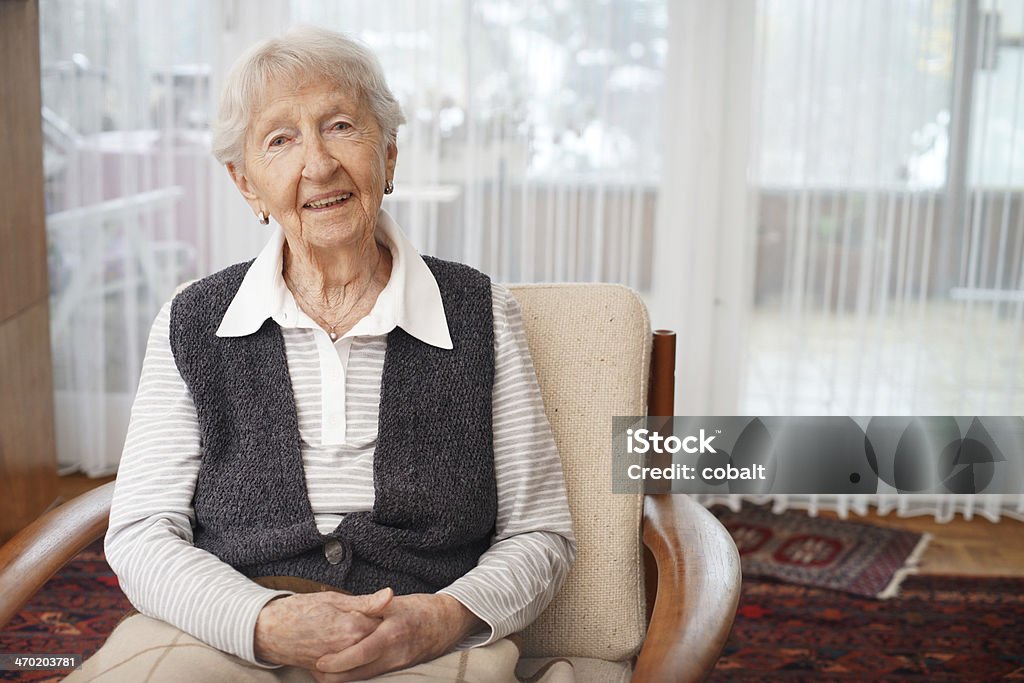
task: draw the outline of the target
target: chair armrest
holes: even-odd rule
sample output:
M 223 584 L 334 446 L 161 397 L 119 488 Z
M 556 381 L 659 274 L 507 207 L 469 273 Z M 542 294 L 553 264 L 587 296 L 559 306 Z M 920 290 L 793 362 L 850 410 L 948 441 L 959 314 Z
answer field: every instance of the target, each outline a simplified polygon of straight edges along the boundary
M 93 541 L 103 536 L 107 528 L 114 482 L 109 482 L 45 513 L 17 534 L 0 549 L 0 627 L 5 626 L 10 620 L 46 582 L 54 574 Z
M 740 557 L 735 544 L 726 529 L 710 512 L 686 495 L 659 494 L 646 496 L 643 539 L 654 555 L 658 569 L 657 596 L 645 643 L 640 653 L 632 682 L 639 683 L 702 681 L 711 673 L 728 638 L 737 609 L 741 587 Z

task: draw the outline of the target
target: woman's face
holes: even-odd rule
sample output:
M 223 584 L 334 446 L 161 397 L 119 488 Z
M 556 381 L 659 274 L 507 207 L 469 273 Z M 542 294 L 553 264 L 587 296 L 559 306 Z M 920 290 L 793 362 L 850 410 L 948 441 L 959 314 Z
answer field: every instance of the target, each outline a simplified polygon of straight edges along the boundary
M 397 151 L 394 145 L 384 146 L 383 132 L 359 96 L 332 83 L 309 83 L 298 88 L 271 87 L 267 93 L 266 104 L 251 120 L 246 137 L 244 170 L 227 167 L 234 181 L 255 212 L 266 211 L 278 221 L 292 245 L 296 239 L 308 247 L 324 248 L 352 246 L 373 235 L 386 181 L 393 177 Z

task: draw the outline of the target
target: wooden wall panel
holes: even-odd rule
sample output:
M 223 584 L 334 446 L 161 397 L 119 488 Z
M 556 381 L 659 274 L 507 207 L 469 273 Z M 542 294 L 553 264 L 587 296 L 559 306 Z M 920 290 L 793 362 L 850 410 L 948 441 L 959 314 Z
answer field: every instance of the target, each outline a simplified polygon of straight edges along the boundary
M 0 4 L 0 119 L 0 143 L 4 152 L 4 163 L 0 165 L 0 320 L 4 320 L 47 296 L 46 241 L 44 217 L 39 42 L 37 0 L 2 0 Z
M 0 468 L 2 475 L 0 486 L 0 537 L 7 538 L 34 519 L 56 499 L 55 439 L 53 425 L 53 401 L 50 347 L 48 339 L 48 302 L 44 300 L 21 314 L 0 324 L 0 375 L 4 388 L 0 395 Z
M 42 151 L 38 10 L 37 0 L 0 0 L 0 144 L 5 156 L 0 166 L 0 540 L 5 539 L 40 514 L 56 497 L 56 463 L 53 412 L 52 377 L 48 323 L 48 297 Z

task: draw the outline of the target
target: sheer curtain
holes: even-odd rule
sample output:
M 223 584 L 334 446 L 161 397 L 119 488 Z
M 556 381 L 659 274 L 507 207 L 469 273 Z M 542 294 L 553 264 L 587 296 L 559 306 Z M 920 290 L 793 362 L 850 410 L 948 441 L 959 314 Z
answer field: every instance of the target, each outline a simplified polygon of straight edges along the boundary
M 810 0 L 763 0 L 753 7 L 755 58 L 749 63 L 751 87 L 748 127 L 754 133 L 745 180 L 732 177 L 756 193 L 756 210 L 747 226 L 748 238 L 725 245 L 743 254 L 753 248 L 751 299 L 715 295 L 726 311 L 711 316 L 711 344 L 731 341 L 722 333 L 721 318 L 732 315 L 744 331 L 740 350 L 707 367 L 716 381 L 739 360 L 738 402 L 728 410 L 709 392 L 703 399 L 712 411 L 757 415 L 1024 415 L 1024 348 L 1022 344 L 1024 224 L 1021 201 L 1024 166 L 1024 92 L 1021 88 L 1024 6 L 1020 1 L 866 0 L 852 4 Z M 1000 513 L 1024 516 L 1024 497 L 945 495 L 872 497 L 882 512 L 927 513 L 946 520 L 956 512 L 998 519 Z M 864 512 L 869 498 L 780 496 L 772 499 L 777 509 L 792 505 Z M 731 136 L 727 121 L 717 135 Z M 720 58 L 726 62 L 738 54 L 734 49 Z
M 209 162 L 208 158 L 209 36 L 202 30 L 204 2 L 165 3 L 106 0 L 41 0 L 40 7 L 45 178 L 58 460 L 62 471 L 78 469 L 93 476 L 109 473 L 116 467 L 141 366 L 147 332 L 159 305 L 168 298 L 176 284 L 208 269 Z

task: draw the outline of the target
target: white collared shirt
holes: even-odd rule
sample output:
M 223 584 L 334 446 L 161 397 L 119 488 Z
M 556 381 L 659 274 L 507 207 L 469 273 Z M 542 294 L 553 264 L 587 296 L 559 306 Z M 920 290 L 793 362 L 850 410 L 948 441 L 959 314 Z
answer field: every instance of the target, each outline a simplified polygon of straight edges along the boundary
M 298 307 L 281 277 L 283 234 L 277 229 L 250 269 L 216 332 L 221 336 L 250 334 L 271 317 L 282 329 L 298 419 L 307 490 L 320 532 L 333 530 L 346 513 L 373 509 L 373 462 L 386 335 L 397 326 L 427 343 L 449 349 L 452 345 L 437 284 L 423 260 L 386 213 L 380 213 L 377 240 L 392 251 L 392 276 L 369 314 L 335 342 Z M 191 503 L 202 453 L 194 404 L 175 364 L 169 343 L 170 301 L 160 311 L 152 329 L 117 480 L 106 542 L 107 557 L 130 601 L 141 613 L 164 620 L 220 649 L 254 662 L 253 635 L 257 616 L 267 601 L 283 593 L 260 587 L 212 555 L 191 545 L 195 516 Z M 505 287 L 492 284 L 495 340 L 495 381 L 492 400 L 498 508 L 494 539 L 474 569 L 442 591 L 461 601 L 490 627 L 465 641 L 464 648 L 485 644 L 522 629 L 535 619 L 556 594 L 576 553 L 561 468 L 544 412 L 526 342 L 518 306 Z
M 387 212 L 382 209 L 378 216 L 376 240 L 391 251 L 392 269 L 390 278 L 369 314 L 355 324 L 345 337 L 387 334 L 397 326 L 424 342 L 443 349 L 453 348 L 438 286 L 429 268 Z M 272 318 L 283 328 L 303 327 L 320 329 L 297 305 L 283 278 L 283 250 L 285 239 L 282 229 L 276 226 L 269 240 L 248 271 L 236 295 L 229 306 L 216 333 L 220 337 L 249 335 L 257 331 L 267 318 Z

